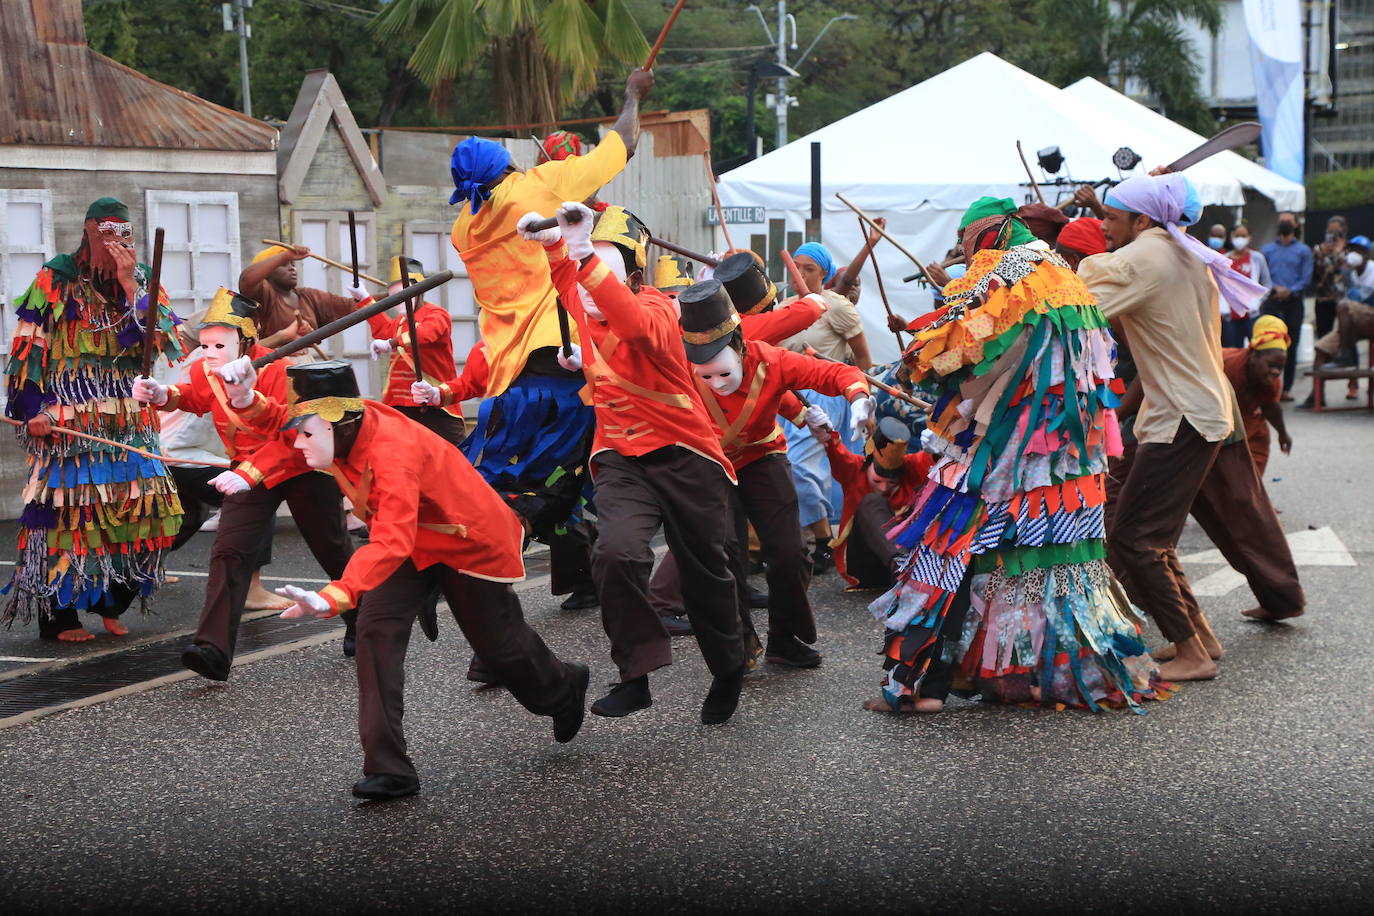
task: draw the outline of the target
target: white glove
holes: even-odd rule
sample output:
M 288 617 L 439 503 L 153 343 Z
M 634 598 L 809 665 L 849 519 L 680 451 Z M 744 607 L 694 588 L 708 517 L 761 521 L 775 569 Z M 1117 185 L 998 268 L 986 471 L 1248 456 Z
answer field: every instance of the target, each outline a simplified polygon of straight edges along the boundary
M 152 378 L 140 376 L 135 378 L 132 388 L 132 398 L 141 403 L 149 403 L 159 407 L 166 404 L 169 395 L 168 388 Z
M 251 489 L 250 484 L 240 475 L 231 470 L 226 470 L 210 480 L 210 484 L 221 493 L 228 496 Z
M 347 288 L 348 292 L 356 302 L 362 302 L 372 297 L 371 294 L 361 286 Z
M 696 274 L 696 282 L 700 282 L 708 279 L 712 279 L 714 275 L 714 266 L 704 264 L 698 270 Z M 712 260 L 718 262 L 725 257 L 722 253 L 712 251 L 707 256 Z
M 389 353 L 394 349 L 389 340 L 383 339 L 375 339 L 371 341 L 370 348 L 371 352 L 370 357 L 374 362 L 383 354 Z
M 829 441 L 833 426 L 832 422 L 821 408 L 811 404 L 805 411 L 805 424 L 815 439 L 822 443 Z
M 851 412 L 850 417 L 851 435 L 856 437 L 860 436 L 866 423 L 873 418 L 876 407 L 876 400 L 870 396 L 865 396 L 852 401 L 850 407 Z
M 936 444 L 938 437 L 933 431 L 928 428 L 921 431 L 920 438 L 920 443 L 922 450 L 928 453 L 936 454 Z
M 562 346 L 558 347 L 556 358 L 559 365 L 569 371 L 580 371 L 583 367 L 582 352 L 579 345 L 575 344 L 570 344 L 570 355 L 565 356 Z
M 558 226 L 547 229 L 535 231 L 530 231 L 526 228 L 530 223 L 544 218 L 541 214 L 532 211 L 520 218 L 516 225 L 516 229 L 525 240 L 538 242 L 547 245 L 555 243 L 563 236 Z
M 250 406 L 253 400 L 253 389 L 258 375 L 249 357 L 245 356 L 234 360 L 221 367 L 218 372 L 225 381 L 226 392 L 231 405 L 237 409 L 244 409 Z
M 277 594 L 292 599 L 295 603 L 281 612 L 280 617 L 289 619 L 302 618 L 306 616 L 307 612 L 318 618 L 327 618 L 334 615 L 327 601 L 315 591 L 310 591 L 289 585 L 275 590 Z
M 582 203 L 569 201 L 563 204 L 556 213 L 562 238 L 569 248 L 569 256 L 575 260 L 580 260 L 594 253 L 590 239 L 596 214 Z
M 440 389 L 423 380 L 419 380 L 412 383 L 411 390 L 411 397 L 416 405 L 440 406 L 441 394 Z

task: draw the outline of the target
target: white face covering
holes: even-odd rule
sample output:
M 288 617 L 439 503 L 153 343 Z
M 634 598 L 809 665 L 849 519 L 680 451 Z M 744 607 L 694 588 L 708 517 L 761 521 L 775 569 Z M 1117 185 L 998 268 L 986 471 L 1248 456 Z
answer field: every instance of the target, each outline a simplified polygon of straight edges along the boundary
M 1363 256 L 1356 252 L 1352 251 L 1346 253 L 1345 258 L 1347 264 L 1353 268 L 1358 269 L 1363 265 L 1364 261 Z
M 297 429 L 294 447 L 301 451 L 307 465 L 314 470 L 326 470 L 334 463 L 335 447 L 334 429 L 333 425 L 318 415 L 310 415 Z
M 199 330 L 199 340 L 204 352 L 206 366 L 212 370 L 217 370 L 239 356 L 239 333 L 236 329 L 222 326 L 209 326 Z
M 623 284 L 626 280 L 626 273 L 624 265 L 624 260 L 619 250 L 614 244 L 606 242 L 593 242 L 593 251 L 602 262 Z M 586 290 L 579 286 L 578 290 L 584 309 L 588 316 L 598 321 L 605 321 L 604 316 L 597 307 L 592 297 Z
M 742 382 L 742 361 L 740 356 L 732 346 L 726 346 L 709 362 L 702 364 L 693 364 L 694 373 L 717 395 L 721 397 L 729 396 L 738 390 Z
M 1248 236 L 1246 237 L 1236 237 L 1232 239 L 1232 244 L 1233 248 L 1239 251 L 1247 248 L 1250 240 Z

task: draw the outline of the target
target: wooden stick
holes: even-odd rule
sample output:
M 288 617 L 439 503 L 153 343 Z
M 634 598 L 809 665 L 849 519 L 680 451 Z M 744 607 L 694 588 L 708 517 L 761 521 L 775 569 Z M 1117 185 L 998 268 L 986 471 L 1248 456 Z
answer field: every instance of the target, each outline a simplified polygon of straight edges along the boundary
M 908 394 L 900 389 L 890 385 L 867 373 L 863 373 L 865 377 L 870 383 L 892 396 L 925 410 L 929 410 L 932 404 Z M 819 354 L 814 348 L 806 346 L 806 355 L 819 359 L 832 362 L 840 362 Z
M 312 251 L 308 256 L 337 269 L 350 272 L 353 270 L 349 266 Z M 390 284 L 360 271 L 357 275 L 362 279 L 384 288 Z M 269 239 L 261 239 L 262 244 L 270 246 L 277 246 L 288 249 L 296 247 L 282 241 Z
M 889 318 L 898 318 L 890 307 L 880 269 L 875 256 L 873 260 L 873 267 L 881 300 L 886 313 Z M 906 348 L 899 331 L 893 331 L 898 346 L 899 354 Z M 865 252 L 869 251 L 879 237 L 875 234 L 870 237 L 869 245 L 865 247 Z M 859 227 L 861 231 L 865 228 L 863 222 L 859 219 Z
M 542 162 L 552 161 L 551 157 L 543 147 L 543 141 L 538 138 L 535 134 L 531 133 L 530 137 L 536 144 L 537 150 Z
M 411 354 L 414 365 L 414 374 L 417 381 L 423 380 L 422 370 L 421 349 L 415 316 L 415 298 L 407 298 L 405 302 L 406 324 L 410 339 Z M 412 285 L 408 270 L 402 273 L 402 291 Z M 427 410 L 429 405 L 424 405 L 421 410 Z
M 446 270 L 432 275 L 419 282 L 356 310 L 303 335 L 251 361 L 254 367 L 260 369 L 269 364 L 320 342 L 394 306 L 420 295 L 453 279 L 452 271 Z
M 148 458 L 166 463 L 183 464 L 231 469 L 233 464 L 225 462 L 207 461 L 188 459 L 179 459 L 154 453 L 129 445 L 62 426 L 51 425 L 52 433 L 65 435 L 119 448 Z M 27 423 L 0 415 L 0 421 L 18 427 L 25 427 Z
M 926 272 L 925 265 L 881 227 L 879 226 L 859 208 L 846 199 L 842 194 L 836 193 L 836 197 L 859 216 L 862 221 L 880 233 L 882 237 L 891 243 L 915 264 L 933 288 L 939 288 Z
M 356 288 L 360 285 L 358 265 L 357 237 L 356 230 L 355 211 L 349 209 L 348 213 L 352 279 L 353 287 Z
M 650 236 L 649 243 L 665 249 L 679 255 L 713 268 L 720 264 L 718 260 L 655 237 Z
M 150 377 L 154 360 L 156 337 L 160 316 L 160 286 L 163 258 L 165 231 L 161 226 L 155 230 L 155 237 L 150 279 L 148 289 L 148 303 L 145 313 L 145 335 L 142 368 L 142 377 Z
M 1045 206 L 1045 201 L 1038 185 L 1033 176 L 1023 152 L 1021 141 L 1017 140 L 1016 145 L 1017 151 L 1032 187 L 1041 204 Z
M 686 0 L 678 0 L 654 43 L 642 69 L 647 71 L 652 69 L 654 62 L 678 16 L 685 4 Z
M 806 282 L 791 255 L 785 248 L 780 251 L 780 256 L 787 270 L 793 290 L 799 297 L 803 297 L 811 293 Z
M 710 149 L 703 151 L 703 155 L 707 170 L 714 205 L 726 244 L 726 250 L 732 250 L 734 247 L 731 239 L 718 192 L 716 177 L 713 170 Z

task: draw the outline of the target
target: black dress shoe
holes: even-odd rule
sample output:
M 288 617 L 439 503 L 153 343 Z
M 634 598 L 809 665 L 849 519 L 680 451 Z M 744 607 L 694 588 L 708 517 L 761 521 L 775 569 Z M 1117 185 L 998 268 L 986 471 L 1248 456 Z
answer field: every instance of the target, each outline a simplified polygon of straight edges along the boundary
M 623 717 L 652 706 L 652 699 L 646 674 L 636 678 L 613 685 L 609 693 L 595 702 L 591 707 L 591 713 L 604 717 Z
M 351 658 L 356 657 L 356 627 L 353 622 L 346 623 L 345 632 L 342 643 L 342 650 L 344 657 Z
M 684 617 L 678 617 L 667 614 L 660 614 L 660 619 L 665 629 L 670 637 L 694 636 L 694 630 L 689 620 Z
M 813 563 L 813 575 L 821 575 L 834 569 L 834 555 L 833 550 L 828 544 L 817 543 L 814 549 L 812 557 Z
M 371 800 L 387 800 L 400 798 L 418 793 L 420 789 L 420 783 L 417 777 L 391 774 L 379 774 L 366 777 L 352 786 L 352 794 L 356 797 Z
M 765 656 L 767 663 L 799 668 L 813 668 L 821 665 L 822 655 L 803 643 L 794 636 L 783 636 L 779 637 L 770 635 Z
M 737 708 L 746 669 L 742 666 L 737 672 L 731 675 L 714 677 L 701 709 L 701 720 L 704 725 L 715 725 L 722 724 L 731 718 Z
M 748 595 L 748 604 L 751 609 L 768 609 L 769 597 L 768 593 L 756 589 L 750 588 Z
M 560 604 L 560 609 L 566 611 L 585 610 L 598 607 L 601 603 L 595 591 L 575 591 Z
M 183 650 L 181 658 L 184 667 L 210 680 L 223 682 L 229 680 L 231 663 L 220 650 L 213 646 L 193 643 Z
M 573 663 L 568 665 L 574 676 L 574 695 L 563 710 L 553 716 L 554 739 L 560 743 L 567 743 L 575 737 L 584 722 L 586 697 L 589 684 L 589 667 L 583 664 Z
M 467 680 L 488 685 L 499 685 L 500 681 L 493 672 L 487 669 L 479 657 L 474 654 L 466 675 Z

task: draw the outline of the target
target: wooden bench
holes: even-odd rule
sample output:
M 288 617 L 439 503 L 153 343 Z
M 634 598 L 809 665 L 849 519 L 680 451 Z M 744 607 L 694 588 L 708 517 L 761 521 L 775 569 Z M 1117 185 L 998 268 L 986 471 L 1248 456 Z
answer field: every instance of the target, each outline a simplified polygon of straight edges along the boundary
M 1311 369 L 1306 374 L 1312 378 L 1313 386 L 1313 412 L 1352 410 L 1374 410 L 1374 341 L 1371 341 L 1367 368 L 1354 368 L 1330 370 Z M 1366 379 L 1366 396 L 1364 405 L 1357 404 L 1337 407 L 1325 405 L 1324 386 L 1327 381 L 1347 381 L 1351 379 Z

